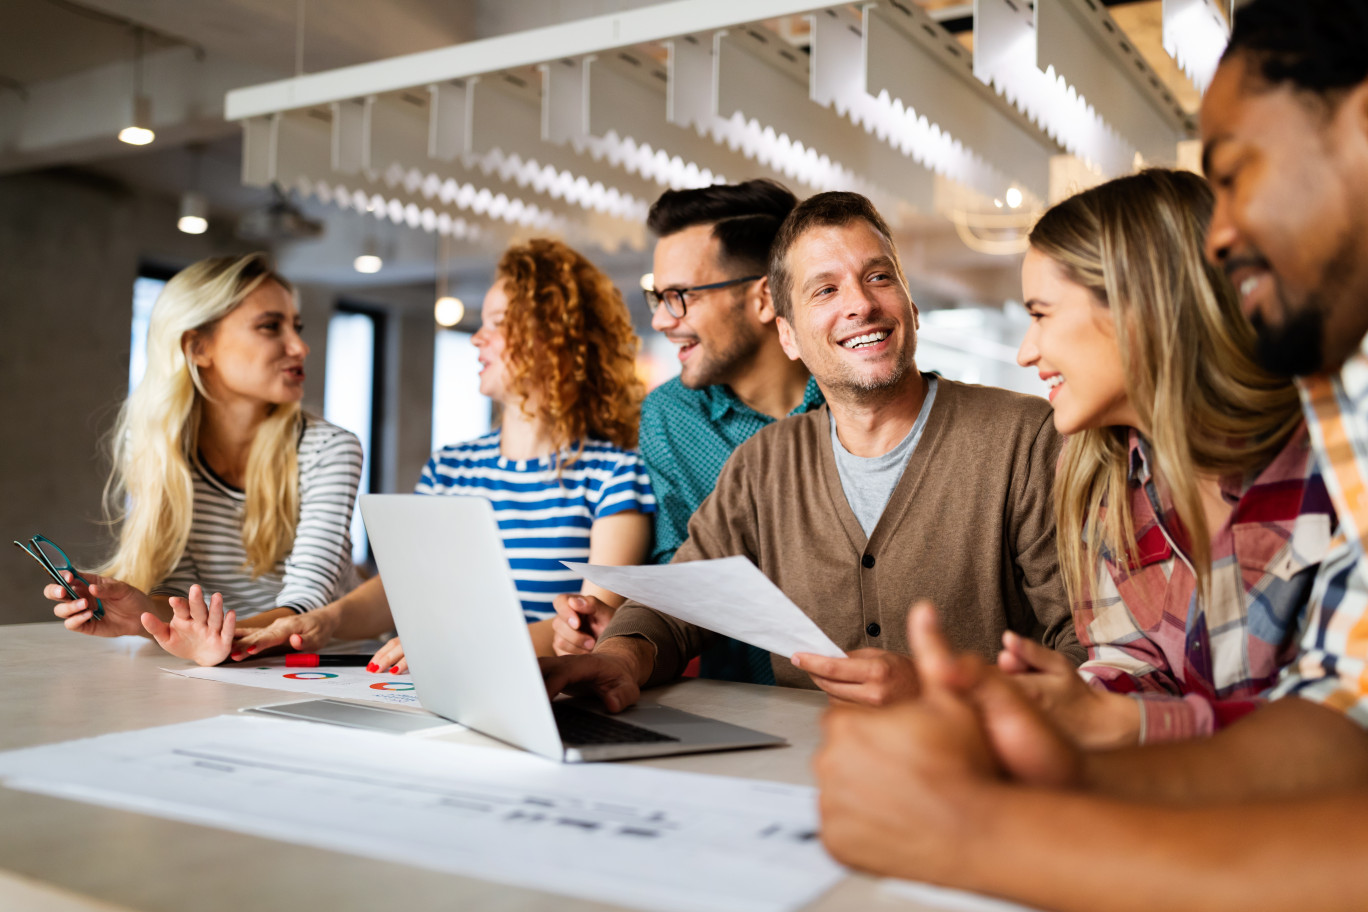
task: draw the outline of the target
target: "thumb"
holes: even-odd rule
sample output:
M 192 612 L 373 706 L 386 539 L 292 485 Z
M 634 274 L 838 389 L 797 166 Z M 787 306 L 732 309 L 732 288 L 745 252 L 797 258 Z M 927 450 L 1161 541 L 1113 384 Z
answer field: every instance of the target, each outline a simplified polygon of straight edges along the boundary
M 165 647 L 171 636 L 171 629 L 169 625 L 151 612 L 145 612 L 140 615 L 140 620 L 143 627 L 156 641 L 160 645 Z
M 924 693 L 939 690 L 958 690 L 957 660 L 943 634 L 933 605 L 928 602 L 917 602 L 908 614 L 908 640 L 914 665 Z
M 289 636 L 289 645 L 294 649 L 301 652 L 305 646 L 303 637 L 299 633 L 294 633 Z

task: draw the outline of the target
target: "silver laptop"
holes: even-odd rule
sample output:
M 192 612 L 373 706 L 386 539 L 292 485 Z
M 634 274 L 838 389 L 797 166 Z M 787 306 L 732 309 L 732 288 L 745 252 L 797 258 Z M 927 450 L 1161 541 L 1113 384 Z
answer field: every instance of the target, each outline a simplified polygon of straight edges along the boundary
M 594 699 L 548 699 L 491 505 L 479 496 L 363 495 L 360 499 L 362 513 L 397 629 L 401 637 L 419 701 L 430 711 L 502 741 L 552 759 L 567 761 L 595 761 L 786 744 L 782 738 L 666 707 L 642 704 L 612 716 Z

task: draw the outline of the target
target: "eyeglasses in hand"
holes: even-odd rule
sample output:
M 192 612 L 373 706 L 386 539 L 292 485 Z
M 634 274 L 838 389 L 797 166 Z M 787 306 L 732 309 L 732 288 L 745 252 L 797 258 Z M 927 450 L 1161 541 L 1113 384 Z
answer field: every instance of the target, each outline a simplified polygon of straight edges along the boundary
M 89 587 L 89 582 L 77 572 L 70 559 L 60 547 L 43 535 L 35 535 L 27 545 L 17 540 L 12 542 L 34 558 L 74 601 L 82 598 L 61 575 L 61 571 L 69 572 L 75 581 L 79 581 Z M 94 603 L 92 614 L 93 619 L 102 619 L 105 613 L 100 600 L 92 595 L 88 599 Z

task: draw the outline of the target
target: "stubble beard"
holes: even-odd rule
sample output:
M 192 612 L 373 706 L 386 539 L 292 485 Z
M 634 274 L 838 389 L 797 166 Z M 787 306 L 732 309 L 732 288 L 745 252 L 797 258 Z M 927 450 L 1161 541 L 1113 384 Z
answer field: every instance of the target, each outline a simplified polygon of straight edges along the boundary
M 698 389 L 730 382 L 754 356 L 762 344 L 761 332 L 744 320 L 745 300 L 735 301 L 727 314 L 727 320 L 735 328 L 731 337 L 723 342 L 712 344 L 705 349 L 701 337 L 691 363 L 686 363 L 681 371 L 680 379 L 684 386 L 691 389 Z

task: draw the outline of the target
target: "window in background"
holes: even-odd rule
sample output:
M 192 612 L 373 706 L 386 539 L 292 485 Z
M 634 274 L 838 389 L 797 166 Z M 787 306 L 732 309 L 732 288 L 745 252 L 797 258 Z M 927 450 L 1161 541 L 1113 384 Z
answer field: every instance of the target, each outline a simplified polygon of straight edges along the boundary
M 1016 362 L 1017 349 L 1030 324 L 1030 317 L 1019 303 L 1007 302 L 1002 308 L 984 307 L 966 307 L 922 310 L 920 317 L 916 361 L 920 370 L 932 370 L 953 380 L 969 383 L 996 386 L 1041 396 L 1048 395 L 1048 386 L 1039 379 L 1037 370 L 1021 368 Z
M 479 374 L 478 352 L 472 341 L 472 334 L 454 330 L 438 329 L 435 339 L 432 438 L 432 449 L 472 439 L 488 432 L 491 427 L 490 401 L 478 392 Z
M 146 370 L 147 352 L 147 335 L 152 308 L 170 276 L 153 275 L 144 271 L 134 281 L 129 368 L 129 392 L 136 388 Z
M 378 398 L 375 380 L 381 374 L 379 354 L 381 350 L 383 327 L 383 314 L 350 307 L 340 307 L 329 321 L 327 337 L 324 400 L 324 419 L 357 435 L 363 448 L 364 460 L 358 496 L 374 489 L 373 478 L 375 471 L 374 446 L 379 419 Z M 368 562 L 369 546 L 359 508 L 354 513 L 351 530 L 354 563 L 361 564 Z

